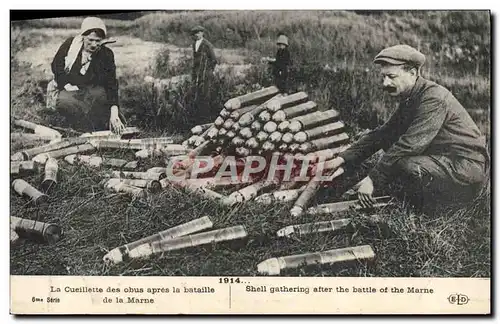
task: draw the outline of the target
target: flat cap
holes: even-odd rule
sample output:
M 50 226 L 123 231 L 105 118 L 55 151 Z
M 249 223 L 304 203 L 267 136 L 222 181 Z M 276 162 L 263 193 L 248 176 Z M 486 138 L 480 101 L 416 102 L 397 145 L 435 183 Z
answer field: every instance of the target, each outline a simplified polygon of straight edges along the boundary
M 191 29 L 191 33 L 203 32 L 205 31 L 204 27 L 203 27 L 199 25 L 196 26 Z
M 408 63 L 415 66 L 420 67 L 425 63 L 425 55 L 420 52 L 414 48 L 410 46 L 406 45 L 397 45 L 383 49 L 376 57 L 373 62 L 376 63 L 380 63 L 385 62 L 390 64 L 399 65 L 403 64 Z

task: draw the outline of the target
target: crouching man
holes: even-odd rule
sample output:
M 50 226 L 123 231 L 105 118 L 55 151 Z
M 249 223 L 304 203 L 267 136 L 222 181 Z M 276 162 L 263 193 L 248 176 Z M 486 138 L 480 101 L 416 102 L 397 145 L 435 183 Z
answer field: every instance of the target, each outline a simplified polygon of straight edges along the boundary
M 387 184 L 397 179 L 402 184 L 405 195 L 414 206 L 420 209 L 426 205 L 441 202 L 462 202 L 475 196 L 485 179 L 486 166 L 488 155 L 484 138 L 466 110 L 448 90 L 441 86 L 420 76 L 420 69 L 425 61 L 425 56 L 414 48 L 406 45 L 398 45 L 382 50 L 375 58 L 374 63 L 380 66 L 383 79 L 383 89 L 399 100 L 398 108 L 386 123 L 366 135 L 336 158 L 335 166 L 359 164 L 382 148 L 384 153 L 369 175 L 356 185 L 360 202 L 367 207 L 374 203 L 372 196 L 376 191 L 383 191 Z
M 109 128 L 119 134 L 125 128 L 119 117 L 118 104 L 118 83 L 116 77 L 116 69 L 113 51 L 103 45 L 106 34 L 106 28 L 104 23 L 100 18 L 88 17 L 82 23 L 80 34 L 69 38 L 61 45 L 54 58 L 51 66 L 54 77 L 48 88 L 48 102 L 52 103 L 53 107 L 48 107 L 55 110 L 66 119 L 68 124 L 78 130 L 89 131 L 103 130 Z

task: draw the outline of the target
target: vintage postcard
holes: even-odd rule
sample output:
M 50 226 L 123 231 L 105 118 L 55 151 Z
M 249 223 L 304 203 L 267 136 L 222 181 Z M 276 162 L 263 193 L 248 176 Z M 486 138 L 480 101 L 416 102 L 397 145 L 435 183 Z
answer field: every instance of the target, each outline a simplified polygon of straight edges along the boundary
M 491 13 L 486 10 L 396 10 L 166 10 L 162 11 L 43 12 L 11 11 L 10 32 L 10 314 L 491 314 L 491 53 Z

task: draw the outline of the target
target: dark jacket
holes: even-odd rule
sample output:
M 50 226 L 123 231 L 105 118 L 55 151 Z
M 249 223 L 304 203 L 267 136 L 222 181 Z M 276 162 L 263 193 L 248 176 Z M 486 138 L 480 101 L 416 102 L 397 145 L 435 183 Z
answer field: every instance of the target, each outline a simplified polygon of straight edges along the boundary
M 194 42 L 192 46 L 193 54 L 193 67 L 192 74 L 193 82 L 197 83 L 202 81 L 213 72 L 215 67 L 218 62 L 214 52 L 214 47 L 207 39 L 203 39 L 197 51 L 195 49 L 196 43 Z
M 272 66 L 272 70 L 276 86 L 283 92 L 288 92 L 288 85 L 289 67 L 291 64 L 290 52 L 287 46 L 283 49 L 278 49 L 276 54 L 275 61 L 269 62 Z
M 82 50 L 81 49 L 69 73 L 65 72 L 65 58 L 72 43 L 73 37 L 71 37 L 62 44 L 53 59 L 51 67 L 59 90 L 63 90 L 67 83 L 83 88 L 87 86 L 101 86 L 105 89 L 109 105 L 118 105 L 118 82 L 116 76 L 116 68 L 113 51 L 105 46 L 102 46 L 97 52 L 93 53 L 91 62 L 85 75 L 80 75 Z
M 405 157 L 423 155 L 444 155 L 452 157 L 460 157 L 484 163 L 487 156 L 484 138 L 476 125 L 466 110 L 447 89 L 429 80 L 419 77 L 408 98 L 399 103 L 399 107 L 386 123 L 363 137 L 350 148 L 340 155 L 348 163 L 360 163 L 380 149 L 384 149 L 385 153 L 375 168 L 371 171 L 370 176 L 374 181 L 382 181 L 387 179 L 396 162 Z
M 273 67 L 273 73 L 277 78 L 280 74 L 284 73 L 288 73 L 288 69 L 291 64 L 290 52 L 287 46 L 283 49 L 278 49 L 276 54 L 275 61 L 271 63 Z

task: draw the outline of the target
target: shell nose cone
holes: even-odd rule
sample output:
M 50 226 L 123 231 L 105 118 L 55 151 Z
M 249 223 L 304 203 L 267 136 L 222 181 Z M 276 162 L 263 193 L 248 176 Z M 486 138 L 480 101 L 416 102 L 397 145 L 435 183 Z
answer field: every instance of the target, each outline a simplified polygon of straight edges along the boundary
M 257 268 L 258 272 L 262 274 L 273 275 L 279 275 L 280 273 L 280 266 L 277 258 L 272 258 L 264 261 L 258 264 Z

